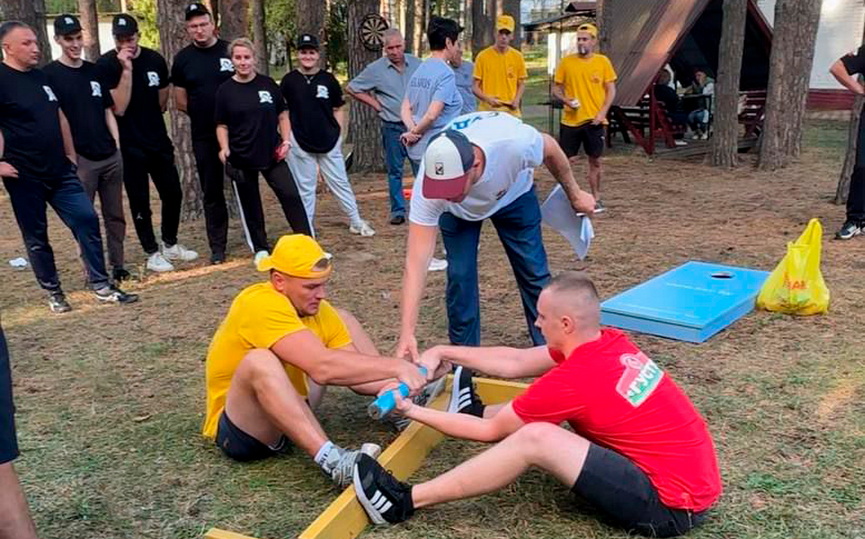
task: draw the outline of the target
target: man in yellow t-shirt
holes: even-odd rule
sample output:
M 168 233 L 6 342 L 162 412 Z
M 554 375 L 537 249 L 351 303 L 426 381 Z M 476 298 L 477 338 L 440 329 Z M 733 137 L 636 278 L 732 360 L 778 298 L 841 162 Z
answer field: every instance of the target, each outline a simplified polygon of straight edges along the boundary
M 609 58 L 596 52 L 598 31 L 594 24 L 583 24 L 577 28 L 577 53 L 564 57 L 557 67 L 554 78 L 553 95 L 564 103 L 564 109 L 561 120 L 559 144 L 569 158 L 578 154 L 581 146 L 585 148 L 589 164 L 587 179 L 596 202 L 595 214 L 605 210 L 600 200 L 601 158 L 603 152 L 606 117 L 616 93 L 615 83 L 617 76 Z
M 502 111 L 521 118 L 520 107 L 527 77 L 527 72 L 523 55 L 511 46 L 515 24 L 513 17 L 506 15 L 502 15 L 497 18 L 496 27 L 496 40 L 495 44 L 481 51 L 475 59 L 473 93 L 479 98 L 478 111 Z
M 238 461 L 256 460 L 268 457 L 285 449 L 290 442 L 305 451 L 340 488 L 352 482 L 352 467 L 361 452 L 376 455 L 381 450 L 375 444 L 364 444 L 359 451 L 351 451 L 333 444 L 327 437 L 314 414 L 326 385 L 347 386 L 359 394 L 375 395 L 387 385 L 399 381 L 406 383 L 415 394 L 427 382 L 412 362 L 380 357 L 371 339 L 354 317 L 344 311 L 339 311 L 326 301 L 326 284 L 332 271 L 331 258 L 312 237 L 297 234 L 281 237 L 271 255 L 264 258 L 257 265 L 258 271 L 269 272 L 269 280 L 249 286 L 239 293 L 213 337 L 206 358 L 206 414 L 202 432 L 205 437 L 213 439 L 226 455 Z

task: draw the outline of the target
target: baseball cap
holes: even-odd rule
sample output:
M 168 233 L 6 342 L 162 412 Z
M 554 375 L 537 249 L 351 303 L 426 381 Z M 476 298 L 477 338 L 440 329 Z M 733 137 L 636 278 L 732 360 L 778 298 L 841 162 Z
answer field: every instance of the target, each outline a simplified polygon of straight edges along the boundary
M 185 20 L 189 20 L 194 17 L 205 15 L 210 15 L 210 12 L 204 4 L 195 2 L 188 5 L 185 10 Z
M 433 137 L 426 149 L 423 160 L 425 170 L 422 187 L 422 193 L 425 198 L 432 199 L 451 199 L 460 196 L 464 191 L 470 169 L 474 163 L 474 152 L 472 144 L 464 134 L 456 130 L 448 129 Z
M 81 25 L 79 20 L 76 16 L 69 14 L 63 14 L 54 19 L 54 25 L 55 35 L 65 36 L 82 30 Z
M 314 238 L 301 234 L 293 234 L 291 235 L 283 235 L 279 240 L 269 256 L 262 258 L 257 265 L 257 270 L 262 272 L 275 270 L 293 277 L 311 279 L 327 277 L 332 271 L 331 255 L 324 251 Z
M 496 20 L 496 32 L 503 30 L 507 30 L 513 34 L 515 27 L 515 22 L 513 17 L 509 15 L 499 15 Z
M 597 38 L 599 30 L 597 26 L 590 23 L 581 24 L 577 29 L 578 32 L 586 32 L 590 34 L 593 38 Z
M 138 25 L 136 19 L 130 15 L 122 13 L 114 16 L 112 23 L 112 35 L 120 37 L 125 37 L 130 36 L 138 32 Z
M 319 49 L 319 44 L 318 37 L 313 34 L 305 33 L 300 35 L 297 41 L 296 47 L 297 49 L 306 48 L 310 48 Z

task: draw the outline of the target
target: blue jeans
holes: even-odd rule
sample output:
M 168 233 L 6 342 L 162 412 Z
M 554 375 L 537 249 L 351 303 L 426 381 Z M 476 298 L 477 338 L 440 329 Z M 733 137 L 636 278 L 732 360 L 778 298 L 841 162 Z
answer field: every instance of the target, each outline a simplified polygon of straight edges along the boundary
M 533 187 L 532 189 L 490 217 L 501 241 L 514 273 L 519 289 L 530 336 L 534 345 L 543 345 L 546 341 L 534 324 L 537 317 L 537 300 L 543 288 L 550 280 L 547 258 L 542 239 L 540 207 Z M 479 239 L 483 221 L 466 221 L 446 212 L 441 216 L 439 223 L 448 263 L 446 297 L 450 343 L 476 346 L 480 345 L 480 305 L 477 264 Z
M 43 180 L 22 176 L 16 179 L 4 178 L 4 182 L 26 247 L 29 259 L 38 282 L 43 289 L 50 291 L 61 290 L 53 252 L 48 238 L 47 204 L 53 208 L 64 223 L 72 232 L 79 245 L 81 255 L 86 267 L 90 284 L 94 290 L 108 285 L 99 221 L 92 204 L 76 174 L 71 171 L 59 178 Z
M 382 139 L 388 178 L 388 185 L 390 205 L 390 217 L 406 216 L 406 206 L 403 191 L 403 178 L 404 162 L 408 158 L 406 148 L 400 141 L 400 135 L 407 130 L 402 122 L 394 122 L 382 121 L 381 128 Z M 412 166 L 413 174 L 417 175 L 417 168 L 414 163 L 409 160 Z

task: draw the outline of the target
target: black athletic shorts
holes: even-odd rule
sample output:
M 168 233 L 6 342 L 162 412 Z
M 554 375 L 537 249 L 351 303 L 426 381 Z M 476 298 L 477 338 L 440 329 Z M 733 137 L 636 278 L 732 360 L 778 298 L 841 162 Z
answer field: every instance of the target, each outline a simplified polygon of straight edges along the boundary
M 14 419 L 14 407 L 12 399 L 12 393 L 11 370 L 7 345 L 3 332 L 0 326 L 0 464 L 7 463 L 17 458 L 19 454 Z
M 237 461 L 243 462 L 261 460 L 282 453 L 290 452 L 291 444 L 288 438 L 283 435 L 277 443 L 272 447 L 260 441 L 237 427 L 230 419 L 224 411 L 220 417 L 215 441 L 225 455 Z
M 585 148 L 586 155 L 594 158 L 601 157 L 604 151 L 605 131 L 604 125 L 593 125 L 590 121 L 579 126 L 575 127 L 560 124 L 560 132 L 559 143 L 565 153 L 569 158 L 575 156 L 579 153 L 581 146 Z
M 647 475 L 628 459 L 613 451 L 591 444 L 583 469 L 573 487 L 572 492 L 596 506 L 612 524 L 627 531 L 650 537 L 672 537 L 683 534 L 702 523 L 705 518 L 705 512 L 696 513 L 686 510 L 668 508 L 660 500 L 658 494 Z

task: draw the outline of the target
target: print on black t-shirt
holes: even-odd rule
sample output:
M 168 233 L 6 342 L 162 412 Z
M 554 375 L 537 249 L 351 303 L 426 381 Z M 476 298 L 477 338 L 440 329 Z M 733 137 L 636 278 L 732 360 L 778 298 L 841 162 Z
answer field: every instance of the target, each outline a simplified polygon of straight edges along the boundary
M 100 82 L 96 65 L 86 61 L 78 68 L 66 66 L 57 60 L 47 65 L 44 70 L 66 116 L 70 125 L 76 153 L 92 161 L 107 159 L 117 151 L 116 142 L 107 127 L 105 116 L 105 111 L 113 106 L 113 102 L 110 91 Z
M 263 170 L 269 168 L 274 162 L 274 153 L 281 140 L 278 131 L 278 117 L 285 109 L 285 104 L 276 83 L 269 77 L 259 74 L 251 81 L 243 83 L 230 79 L 221 85 L 216 95 L 216 123 L 227 126 L 229 134 L 230 163 L 235 168 L 247 170 Z
M 168 151 L 173 148 L 168 136 L 162 110 L 159 101 L 159 91 L 169 85 L 169 75 L 167 65 L 163 57 L 157 52 L 141 46 L 139 55 L 132 60 L 132 76 L 130 101 L 123 115 L 117 117 L 122 145 L 154 151 Z M 117 51 L 113 50 L 103 55 L 96 64 L 107 89 L 115 89 L 119 83 L 122 73 L 122 67 L 117 57 Z
M 215 105 L 216 93 L 220 85 L 231 77 L 235 72 L 228 53 L 228 41 L 218 40 L 212 47 L 201 48 L 191 44 L 184 48 L 175 56 L 171 70 L 171 83 L 186 90 L 188 98 L 187 110 L 191 121 L 192 138 L 198 139 L 215 137 Z
M 0 63 L 0 130 L 3 134 L 5 145 L 3 157 L 19 171 L 19 177 L 46 180 L 54 179 L 70 171 L 72 165 L 65 155 L 59 120 L 59 101 L 45 74 L 40 70 L 19 71 Z
M 340 127 L 335 117 L 333 109 L 344 105 L 341 87 L 335 77 L 329 72 L 319 71 L 313 75 L 305 75 L 294 69 L 282 79 L 280 90 L 285 99 L 290 118 L 293 134 L 299 146 L 305 151 L 311 153 L 327 153 L 334 147 L 340 137 Z

